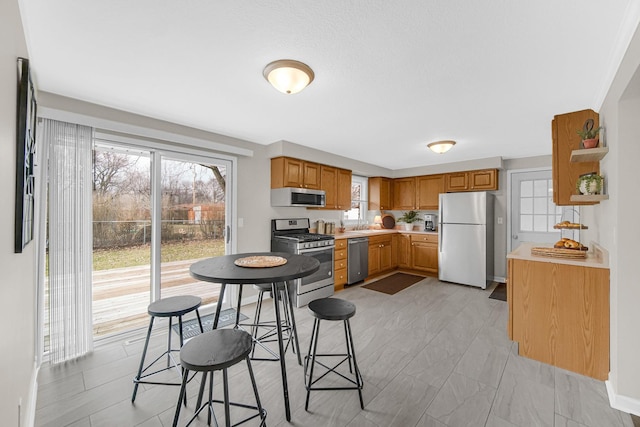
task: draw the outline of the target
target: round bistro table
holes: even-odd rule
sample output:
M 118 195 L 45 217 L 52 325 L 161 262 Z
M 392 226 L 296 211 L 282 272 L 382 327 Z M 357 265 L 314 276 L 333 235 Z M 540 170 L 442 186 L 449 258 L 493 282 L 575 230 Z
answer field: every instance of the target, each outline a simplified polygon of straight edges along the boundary
M 279 300 L 279 293 L 277 289 L 278 283 L 284 283 L 285 291 L 289 292 L 288 285 L 289 281 L 307 276 L 317 271 L 320 265 L 318 260 L 309 256 L 278 252 L 257 252 L 228 255 L 205 259 L 192 264 L 190 268 L 190 275 L 198 280 L 220 284 L 220 292 L 213 323 L 213 329 L 217 328 L 220 315 L 223 297 L 227 283 L 241 285 L 252 284 L 271 283 L 274 303 L 274 309 L 276 318 L 279 353 L 279 357 L 283 387 L 286 419 L 290 421 L 291 419 L 284 346 L 281 326 L 281 317 Z M 237 259 L 255 256 L 278 256 L 288 260 L 285 264 L 273 267 L 244 267 L 238 266 L 234 263 Z M 295 338 L 297 341 L 297 334 L 294 317 L 292 317 L 292 325 Z M 239 289 L 239 300 L 241 299 L 242 285 Z M 236 326 L 238 322 L 238 311 L 236 311 Z

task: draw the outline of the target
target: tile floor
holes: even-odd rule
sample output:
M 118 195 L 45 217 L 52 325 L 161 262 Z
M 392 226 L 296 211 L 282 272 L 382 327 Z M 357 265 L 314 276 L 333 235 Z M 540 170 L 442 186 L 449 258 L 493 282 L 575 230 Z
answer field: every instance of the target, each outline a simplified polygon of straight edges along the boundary
M 336 295 L 357 304 L 357 313 L 351 322 L 359 365 L 365 381 L 364 396 L 365 409 L 361 411 L 356 391 L 319 391 L 312 394 L 308 413 L 304 408 L 305 395 L 303 371 L 292 352 L 287 355 L 292 421 L 285 421 L 281 381 L 277 363 L 256 361 L 253 365 L 262 402 L 268 413 L 267 424 L 272 426 L 427 427 L 489 426 L 496 427 L 518 426 L 595 427 L 634 426 L 630 415 L 610 408 L 604 383 L 518 356 L 517 346 L 506 337 L 507 303 L 487 298 L 492 291 L 444 283 L 432 278 L 426 279 L 392 296 L 354 286 Z M 135 404 L 131 403 L 132 382 L 140 357 L 144 334 L 141 330 L 137 337 L 98 346 L 95 352 L 77 361 L 60 366 L 43 366 L 40 371 L 36 426 L 134 426 L 157 427 L 171 426 L 179 387 L 141 385 Z M 230 369 L 232 398 L 251 403 L 246 366 L 236 365 Z M 321 326 L 321 349 L 343 348 L 343 329 L 339 322 L 323 322 Z M 296 310 L 301 349 L 306 353 L 313 319 L 304 308 Z M 198 377 L 188 387 L 189 405 L 182 412 L 181 421 L 192 413 L 198 386 Z M 161 352 L 166 340 L 166 326 L 154 334 L 151 351 Z M 191 425 L 206 426 L 206 417 L 202 416 Z M 242 312 L 252 317 L 253 306 L 247 306 Z

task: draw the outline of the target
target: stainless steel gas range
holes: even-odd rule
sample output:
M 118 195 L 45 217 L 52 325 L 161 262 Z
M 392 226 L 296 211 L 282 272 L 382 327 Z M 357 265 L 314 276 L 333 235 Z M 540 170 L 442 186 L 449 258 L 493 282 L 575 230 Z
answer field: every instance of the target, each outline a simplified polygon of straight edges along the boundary
M 335 238 L 331 235 L 309 233 L 310 223 L 309 218 L 293 218 L 291 219 L 272 219 L 271 224 L 271 250 L 275 252 L 283 252 L 310 256 L 319 260 L 320 264 L 318 271 L 311 275 L 295 281 L 295 301 L 297 307 L 303 307 L 313 300 L 330 296 L 334 294 L 334 280 L 333 275 Z

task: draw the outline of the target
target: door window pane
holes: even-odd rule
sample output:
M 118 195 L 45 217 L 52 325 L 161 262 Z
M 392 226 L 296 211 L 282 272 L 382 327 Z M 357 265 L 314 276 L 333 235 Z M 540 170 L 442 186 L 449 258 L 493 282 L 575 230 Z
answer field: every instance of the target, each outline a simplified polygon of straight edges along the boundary
M 537 180 L 524 180 L 520 182 L 520 231 L 525 232 L 557 232 L 553 227 L 558 222 L 563 215 L 562 209 L 553 203 L 552 194 L 552 180 L 546 179 L 541 179 Z

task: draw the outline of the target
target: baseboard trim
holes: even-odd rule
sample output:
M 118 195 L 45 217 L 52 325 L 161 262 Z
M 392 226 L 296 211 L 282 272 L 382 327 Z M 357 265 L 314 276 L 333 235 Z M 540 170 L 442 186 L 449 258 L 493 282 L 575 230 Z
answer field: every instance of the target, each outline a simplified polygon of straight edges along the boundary
M 618 410 L 640 416 L 640 400 L 633 398 L 616 394 L 613 386 L 610 380 L 606 380 L 605 383 L 611 407 Z
M 497 276 L 493 276 L 493 281 L 500 283 L 506 283 L 506 278 L 504 277 Z
M 29 399 L 26 406 L 25 411 L 25 416 L 21 423 L 21 427 L 33 427 L 35 424 L 35 415 L 36 409 L 38 385 L 37 379 L 40 367 L 40 365 L 35 361 L 30 382 L 29 391 Z

